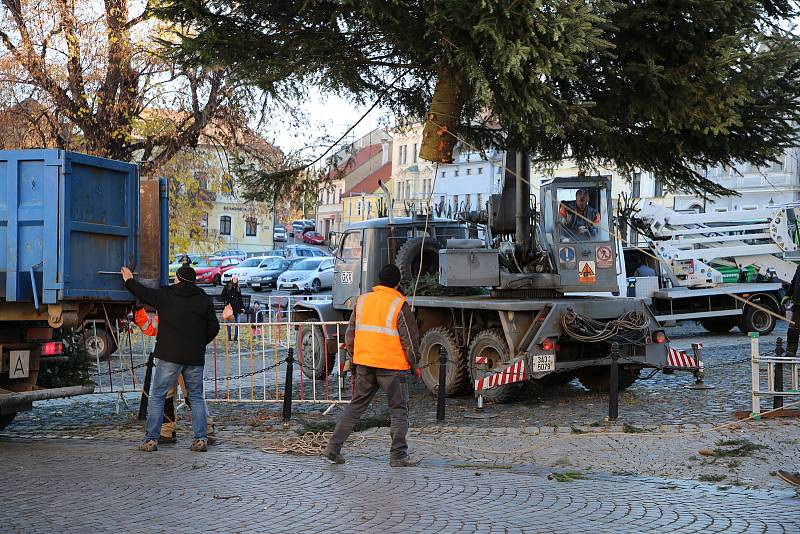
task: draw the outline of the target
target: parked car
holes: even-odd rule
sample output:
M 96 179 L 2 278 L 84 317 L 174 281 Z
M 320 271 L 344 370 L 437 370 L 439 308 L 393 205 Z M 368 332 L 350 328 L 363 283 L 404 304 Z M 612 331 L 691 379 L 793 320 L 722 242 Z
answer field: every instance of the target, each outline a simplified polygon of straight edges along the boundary
M 216 257 L 234 257 L 243 260 L 247 258 L 247 254 L 244 250 L 238 249 L 228 249 L 224 250 L 217 251 L 214 255 Z
M 323 235 L 315 231 L 308 231 L 303 234 L 303 242 L 315 245 L 322 245 L 325 243 L 325 239 Z
M 247 258 L 273 256 L 285 257 L 285 251 L 282 249 L 275 249 L 273 250 L 265 250 L 254 252 L 248 252 Z
M 286 258 L 288 259 L 302 257 L 315 257 L 330 256 L 325 251 L 317 248 L 305 245 L 289 245 L 282 250 L 286 250 Z
M 233 276 L 237 276 L 239 281 L 240 286 L 247 286 L 250 274 L 259 271 L 262 267 L 266 265 L 271 261 L 279 260 L 280 258 L 276 256 L 258 256 L 249 258 L 241 262 L 235 267 L 224 272 L 222 276 L 222 283 L 224 284 L 228 282 Z
M 285 227 L 282 225 L 276 225 L 273 232 L 273 240 L 276 242 L 285 242 L 287 239 L 287 235 Z
M 212 257 L 194 267 L 197 275 L 197 284 L 209 284 L 216 286 L 222 284 L 222 275 L 227 271 L 233 268 L 240 263 L 239 257 Z
M 306 261 L 303 259 L 289 260 L 273 257 L 268 259 L 267 263 L 257 271 L 250 274 L 248 285 L 254 291 L 258 292 L 264 289 L 271 289 L 277 287 L 277 281 L 280 275 L 287 271 L 294 264 L 300 261 Z
M 315 230 L 315 221 L 309 220 L 297 220 L 292 222 L 292 232 L 289 234 L 294 237 L 302 236 L 306 232 L 311 230 Z
M 207 254 L 183 253 L 176 256 L 173 262 L 168 265 L 168 275 L 170 283 L 173 283 L 177 269 L 183 265 L 184 258 L 188 257 L 190 264 L 194 267 L 211 256 Z
M 278 277 L 278 289 L 282 290 L 297 291 L 319 292 L 322 288 L 331 288 L 333 284 L 334 259 L 329 257 L 316 257 L 307 259 L 298 262 L 285 272 Z

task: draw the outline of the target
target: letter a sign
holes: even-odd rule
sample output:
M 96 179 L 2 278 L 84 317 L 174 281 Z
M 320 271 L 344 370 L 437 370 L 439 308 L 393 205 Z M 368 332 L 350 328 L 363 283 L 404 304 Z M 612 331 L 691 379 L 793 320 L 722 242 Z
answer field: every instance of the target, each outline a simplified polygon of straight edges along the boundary
M 595 261 L 579 261 L 578 268 L 578 279 L 579 283 L 584 284 L 596 284 L 596 278 Z
M 9 379 L 21 378 L 25 378 L 29 377 L 29 363 L 30 351 L 24 350 L 15 351 L 11 350 L 9 356 Z

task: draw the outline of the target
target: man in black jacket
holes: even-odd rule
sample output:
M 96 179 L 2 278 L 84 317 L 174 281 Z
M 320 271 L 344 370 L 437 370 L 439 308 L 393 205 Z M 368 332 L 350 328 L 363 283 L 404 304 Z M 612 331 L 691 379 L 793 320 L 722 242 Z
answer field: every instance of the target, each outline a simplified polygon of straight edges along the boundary
M 207 451 L 207 414 L 204 400 L 203 379 L 206 345 L 216 337 L 220 328 L 211 299 L 195 285 L 196 273 L 190 266 L 184 265 L 176 271 L 177 284 L 157 289 L 151 289 L 134 280 L 131 272 L 126 266 L 120 269 L 126 288 L 140 300 L 156 309 L 159 317 L 159 326 L 154 354 L 159 360 L 149 398 L 145 441 L 138 449 L 149 453 L 156 450 L 163 417 L 163 407 L 168 389 L 177 382 L 178 376 L 182 374 L 186 385 L 189 400 L 192 406 L 192 424 L 195 438 L 191 447 L 192 451 L 203 452 Z

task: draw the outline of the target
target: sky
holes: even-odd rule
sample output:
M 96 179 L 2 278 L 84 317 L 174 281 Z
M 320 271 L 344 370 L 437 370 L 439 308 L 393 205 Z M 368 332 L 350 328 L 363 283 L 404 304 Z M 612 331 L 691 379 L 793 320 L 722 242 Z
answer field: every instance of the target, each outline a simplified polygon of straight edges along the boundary
M 314 89 L 307 100 L 299 103 L 300 109 L 308 116 L 309 124 L 308 128 L 285 128 L 289 121 L 279 116 L 273 119 L 268 136 L 273 137 L 275 144 L 285 152 L 298 150 L 306 146 L 318 144 L 321 136 L 328 136 L 337 139 L 362 117 L 371 104 L 357 106 L 342 98 L 334 95 L 323 95 Z M 385 125 L 389 117 L 388 109 L 378 106 L 347 135 L 346 140 L 351 142 L 379 126 Z M 329 145 L 314 148 L 314 155 L 321 153 Z

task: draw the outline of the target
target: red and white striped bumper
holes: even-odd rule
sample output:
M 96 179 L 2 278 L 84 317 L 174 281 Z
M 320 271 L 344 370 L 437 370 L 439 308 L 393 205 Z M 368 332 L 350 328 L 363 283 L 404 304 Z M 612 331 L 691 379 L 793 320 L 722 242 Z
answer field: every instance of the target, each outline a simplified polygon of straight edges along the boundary
M 685 350 L 669 347 L 667 355 L 667 367 L 686 368 L 696 369 L 699 368 L 697 359 L 693 356 L 688 354 Z M 702 344 L 700 344 L 700 348 L 702 348 Z
M 521 359 L 505 368 L 475 381 L 475 390 L 480 391 L 499 386 L 527 380 L 528 376 L 526 371 L 524 359 Z

